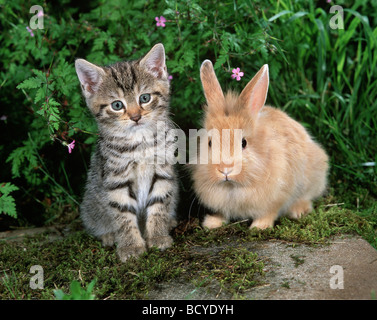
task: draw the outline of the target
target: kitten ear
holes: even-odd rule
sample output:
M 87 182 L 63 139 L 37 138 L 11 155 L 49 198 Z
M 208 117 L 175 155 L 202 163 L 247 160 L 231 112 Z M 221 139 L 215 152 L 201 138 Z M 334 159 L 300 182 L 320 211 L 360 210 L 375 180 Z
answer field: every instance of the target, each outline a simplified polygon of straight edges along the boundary
M 224 99 L 224 95 L 213 68 L 212 62 L 209 60 L 205 60 L 202 64 L 200 70 L 200 76 L 203 87 L 204 93 L 209 107 L 218 107 L 223 105 Z
M 102 82 L 105 75 L 105 71 L 101 68 L 83 59 L 77 59 L 75 62 L 76 73 L 77 73 L 85 97 L 89 97 L 97 91 L 99 87 Z
M 253 116 L 256 116 L 266 102 L 269 83 L 269 73 L 268 66 L 269 65 L 265 64 L 245 87 L 238 98 L 241 105 L 247 105 L 250 109 Z
M 154 46 L 144 57 L 140 62 L 140 65 L 144 66 L 147 71 L 157 78 L 167 78 L 167 70 L 165 62 L 165 53 L 164 46 L 160 43 Z

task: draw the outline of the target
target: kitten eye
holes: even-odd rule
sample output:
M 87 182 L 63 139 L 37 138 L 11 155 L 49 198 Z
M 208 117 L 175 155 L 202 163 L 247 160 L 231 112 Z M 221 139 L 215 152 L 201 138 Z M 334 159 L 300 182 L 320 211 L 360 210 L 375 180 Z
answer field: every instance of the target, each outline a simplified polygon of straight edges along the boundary
M 150 94 L 142 94 L 139 98 L 139 102 L 142 104 L 147 103 L 149 102 L 151 98 Z
M 123 103 L 120 101 L 115 101 L 111 103 L 111 108 L 115 111 L 120 111 L 123 107 Z
M 244 149 L 246 147 L 247 143 L 246 139 L 244 137 L 242 140 L 242 149 Z

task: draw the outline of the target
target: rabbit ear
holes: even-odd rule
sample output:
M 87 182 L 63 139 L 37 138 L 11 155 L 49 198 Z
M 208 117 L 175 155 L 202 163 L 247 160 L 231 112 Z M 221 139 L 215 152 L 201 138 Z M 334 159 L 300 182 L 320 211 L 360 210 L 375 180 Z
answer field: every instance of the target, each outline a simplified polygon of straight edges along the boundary
M 222 90 L 214 71 L 212 63 L 210 60 L 205 60 L 202 64 L 200 70 L 200 74 L 201 80 L 203 87 L 204 93 L 209 107 L 217 107 L 215 106 L 223 105 L 224 99 L 223 91 Z
M 83 59 L 77 59 L 75 62 L 75 66 L 78 77 L 85 97 L 89 97 L 97 91 L 102 82 L 105 75 L 105 71 L 101 68 Z
M 252 115 L 257 115 L 258 113 L 264 105 L 266 101 L 269 83 L 269 77 L 268 66 L 269 65 L 265 64 L 252 79 L 246 86 L 240 94 L 239 99 L 241 105 L 246 105 L 250 108 Z

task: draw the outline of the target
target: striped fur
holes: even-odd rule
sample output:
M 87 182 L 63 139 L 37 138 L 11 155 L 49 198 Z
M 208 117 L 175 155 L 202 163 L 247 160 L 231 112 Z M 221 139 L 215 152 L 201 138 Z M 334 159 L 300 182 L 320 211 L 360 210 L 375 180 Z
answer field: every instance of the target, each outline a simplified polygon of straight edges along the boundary
M 169 100 L 169 83 L 166 73 L 164 47 L 159 43 L 143 58 L 136 61 L 122 62 L 106 67 L 99 67 L 81 59 L 76 60 L 76 69 L 87 104 L 98 124 L 99 136 L 95 151 L 92 156 L 85 193 L 81 207 L 81 215 L 84 225 L 90 233 L 102 239 L 104 246 L 116 244 L 119 257 L 124 262 L 128 257 L 140 254 L 153 245 L 164 250 L 173 243 L 169 233 L 175 222 L 175 208 L 177 203 L 178 187 L 176 174 L 173 166 L 165 163 L 159 164 L 147 161 L 146 154 L 151 156 L 153 160 L 156 156 L 156 151 L 160 141 L 173 126 L 168 116 Z M 125 107 L 121 110 L 115 112 L 110 105 L 115 101 L 121 101 Z M 150 94 L 151 100 L 147 103 L 140 103 L 139 96 L 146 93 Z M 164 123 L 165 135 L 157 130 L 157 123 Z M 172 142 L 166 142 L 166 151 Z

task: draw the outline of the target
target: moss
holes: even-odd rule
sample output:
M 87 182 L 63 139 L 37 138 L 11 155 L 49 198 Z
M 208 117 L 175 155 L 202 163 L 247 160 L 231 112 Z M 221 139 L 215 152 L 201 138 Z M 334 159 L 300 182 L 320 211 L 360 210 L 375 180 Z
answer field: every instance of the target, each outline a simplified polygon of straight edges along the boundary
M 281 287 L 288 289 L 290 289 L 290 285 L 287 279 L 286 281 L 284 281 L 281 285 Z
M 323 244 L 327 243 L 331 236 L 343 234 L 355 233 L 370 239 L 375 239 L 376 235 L 375 227 L 377 223 L 361 217 L 350 210 L 334 207 L 327 210 L 320 208 L 316 211 L 298 220 L 293 220 L 283 217 L 274 228 L 263 231 L 253 230 L 247 235 L 246 241 L 276 239 L 290 242 L 301 243 L 310 245 Z
M 296 268 L 304 263 L 306 261 L 302 258 L 305 258 L 305 256 L 299 255 L 292 255 L 290 256 L 294 262 Z
M 210 248 L 201 253 L 194 252 L 192 263 L 187 266 L 184 276 L 187 280 L 191 280 L 198 287 L 205 286 L 212 282 L 216 281 L 220 286 L 220 290 L 229 293 L 234 297 L 238 297 L 246 290 L 260 284 L 260 279 L 264 274 L 264 264 L 257 254 L 252 252 L 241 245 L 235 246 L 227 246 L 221 249 L 215 248 Z
M 163 253 L 154 248 L 138 258 L 133 258 L 122 264 L 117 257 L 114 248 L 105 248 L 96 240 L 81 230 L 77 230 L 62 238 L 52 241 L 49 234 L 45 234 L 27 238 L 20 242 L 0 242 L 1 257 L 0 262 L 0 299 L 55 299 L 53 289 L 60 289 L 64 292 L 69 292 L 69 286 L 73 280 L 78 280 L 85 289 L 93 279 L 97 280 L 93 291 L 97 299 L 141 299 L 148 298 L 148 293 L 162 283 L 174 281 L 179 278 L 204 287 L 215 280 L 220 285 L 221 289 L 236 298 L 242 298 L 242 293 L 259 284 L 263 276 L 263 259 L 246 247 L 246 242 L 280 240 L 292 245 L 306 244 L 315 246 L 328 243 L 331 237 L 340 234 L 359 234 L 372 243 L 376 243 L 376 232 L 375 207 L 371 209 L 362 217 L 350 210 L 336 206 L 328 207 L 321 205 L 315 212 L 299 220 L 280 219 L 274 228 L 262 231 L 249 230 L 249 222 L 233 223 L 214 230 L 205 230 L 200 227 L 197 219 L 192 219 L 181 224 L 174 232 L 175 244 Z M 31 265 L 41 265 L 44 270 L 44 290 L 31 289 L 29 283 L 32 276 L 29 272 Z M 298 257 L 295 261 L 300 262 L 302 257 Z

